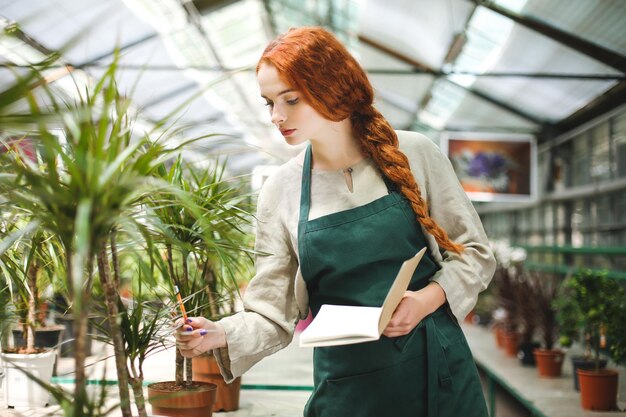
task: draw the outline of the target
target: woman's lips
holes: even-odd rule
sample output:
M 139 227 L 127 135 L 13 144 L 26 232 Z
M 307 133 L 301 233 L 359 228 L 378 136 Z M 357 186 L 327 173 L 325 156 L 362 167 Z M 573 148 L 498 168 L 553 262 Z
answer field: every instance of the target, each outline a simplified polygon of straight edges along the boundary
M 288 136 L 295 132 L 297 130 L 295 129 L 281 129 L 280 131 L 283 136 Z

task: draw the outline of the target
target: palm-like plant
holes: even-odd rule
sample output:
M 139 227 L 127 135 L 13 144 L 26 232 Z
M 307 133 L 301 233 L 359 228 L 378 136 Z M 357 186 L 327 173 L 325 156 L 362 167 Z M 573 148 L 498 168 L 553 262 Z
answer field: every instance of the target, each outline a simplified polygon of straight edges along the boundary
M 59 103 L 51 92 L 48 96 L 54 111 L 42 110 L 33 93 L 23 92 L 30 103 L 30 112 L 37 126 L 30 126 L 35 133 L 40 160 L 35 161 L 24 157 L 19 149 L 4 154 L 0 170 L 0 191 L 17 211 L 31 221 L 22 230 L 23 236 L 41 228 L 58 237 L 64 250 L 65 267 L 72 312 L 76 318 L 75 335 L 76 407 L 85 402 L 85 340 L 87 336 L 87 319 L 95 259 L 107 302 L 109 320 L 113 328 L 115 352 L 123 414 L 130 417 L 128 386 L 124 370 L 123 342 L 117 328 L 117 275 L 115 234 L 118 230 L 137 231 L 136 236 L 144 229 L 138 210 L 139 204 L 156 188 L 168 185 L 159 182 L 151 173 L 176 149 L 167 149 L 160 141 L 152 141 L 148 134 L 138 136 L 133 133 L 128 111 L 131 102 L 117 93 L 115 78 L 116 66 L 114 62 L 99 82 L 82 94 L 77 102 Z M 60 117 L 51 121 L 47 115 L 53 113 Z
M 177 202 L 167 190 L 152 196 L 151 205 L 162 226 L 159 232 L 161 241 L 165 247 L 167 264 L 163 271 L 164 275 L 168 276 L 173 296 L 176 289 L 186 295 L 194 295 L 185 298 L 186 309 L 196 315 L 202 315 L 215 319 L 219 318 L 220 307 L 232 302 L 237 286 L 237 276 L 251 251 L 246 239 L 247 233 L 245 226 L 249 224 L 250 216 L 249 200 L 233 183 L 223 179 L 224 167 L 220 165 L 200 173 L 189 166 L 179 157 L 168 170 L 164 164 L 158 170 L 160 178 L 188 194 L 193 204 L 184 206 Z M 176 363 L 176 384 L 192 383 L 192 362 L 183 358 L 177 350 Z
M 171 116 L 157 123 L 154 132 L 134 132 L 129 100 L 117 92 L 115 79 L 117 66 L 116 59 L 98 82 L 77 91 L 78 99 L 60 98 L 48 84 L 44 71 L 58 57 L 54 56 L 27 72 L 11 86 L 0 92 L 0 123 L 15 132 L 19 141 L 29 138 L 34 145 L 33 159 L 26 157 L 23 148 L 13 146 L 14 139 L 0 138 L 0 162 L 0 202 L 3 216 L 8 212 L 20 225 L 19 230 L 0 239 L 0 254 L 4 254 L 14 241 L 32 238 L 37 232 L 52 235 L 61 249 L 58 257 L 69 299 L 71 312 L 76 319 L 74 330 L 76 382 L 71 416 L 78 417 L 91 413 L 86 395 L 85 352 L 88 313 L 91 307 L 91 291 L 94 277 L 99 277 L 104 291 L 116 362 L 123 416 L 130 416 L 126 343 L 120 324 L 118 285 L 121 279 L 117 240 L 135 242 L 139 248 L 153 250 L 154 231 L 160 231 L 161 242 L 169 244 L 169 252 L 181 257 L 183 273 L 167 266 L 165 276 L 185 280 L 191 255 L 208 268 L 210 259 L 220 261 L 220 268 L 230 268 L 228 261 L 237 245 L 230 228 L 239 226 L 246 213 L 235 206 L 232 197 L 226 204 L 225 193 L 206 186 L 197 196 L 167 174 L 165 162 L 190 140 L 173 148 L 165 146 L 168 135 L 157 134 Z M 162 209 L 157 216 L 150 215 L 150 209 Z M 176 210 L 183 210 L 184 216 L 178 219 Z M 149 225 L 152 220 L 161 220 L 159 225 Z M 181 231 L 189 232 L 188 236 L 176 236 Z M 174 220 L 174 226 L 166 225 L 168 220 Z M 197 250 L 201 242 L 205 252 Z M 199 252 L 209 255 L 195 257 Z M 200 176 L 201 182 L 209 179 Z

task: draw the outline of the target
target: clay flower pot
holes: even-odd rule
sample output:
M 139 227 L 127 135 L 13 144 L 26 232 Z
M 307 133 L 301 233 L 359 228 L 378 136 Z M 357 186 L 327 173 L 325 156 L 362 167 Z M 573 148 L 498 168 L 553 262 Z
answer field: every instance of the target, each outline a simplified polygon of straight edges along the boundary
M 155 383 L 148 385 L 148 400 L 152 407 L 152 414 L 161 416 L 180 417 L 211 417 L 216 397 L 217 387 L 215 384 L 193 381 L 190 386 L 179 386 L 173 381 Z
M 239 401 L 241 386 L 241 377 L 237 378 L 232 383 L 228 384 L 223 379 L 216 361 L 213 355 L 203 355 L 193 358 L 193 381 L 200 381 L 209 382 L 217 385 L 217 397 L 212 411 L 233 411 L 239 409 Z
M 515 332 L 505 332 L 504 337 L 503 335 L 504 340 L 505 350 L 507 356 L 513 357 L 517 357 L 518 353 L 519 345 L 519 334 Z
M 500 348 L 504 349 L 505 347 L 504 335 L 505 333 L 504 329 L 500 326 L 494 326 L 494 331 L 497 347 Z
M 557 350 L 535 349 L 533 352 L 540 377 L 552 378 L 561 376 L 564 354 L 561 350 Z
M 618 375 L 616 371 L 608 369 L 591 370 L 577 369 L 581 395 L 581 404 L 583 409 L 599 411 L 611 411 L 617 409 L 617 397 Z
M 596 363 L 595 359 L 588 359 L 582 356 L 577 357 L 571 357 L 573 376 L 573 385 L 576 392 L 580 391 L 579 381 L 578 376 L 577 370 L 579 369 L 590 370 L 595 369 Z M 607 364 L 607 359 L 600 359 L 598 364 L 600 369 L 605 369 Z

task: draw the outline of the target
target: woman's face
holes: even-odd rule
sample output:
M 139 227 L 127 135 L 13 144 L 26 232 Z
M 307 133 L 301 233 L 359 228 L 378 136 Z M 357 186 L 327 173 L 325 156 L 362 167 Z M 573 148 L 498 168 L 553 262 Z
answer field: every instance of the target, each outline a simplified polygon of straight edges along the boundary
M 278 127 L 288 144 L 297 145 L 307 140 L 320 138 L 332 126 L 333 122 L 323 118 L 318 112 L 305 101 L 303 96 L 299 91 L 295 90 L 281 80 L 275 66 L 263 62 L 260 67 L 257 76 L 261 95 L 266 101 L 271 117 L 272 123 Z

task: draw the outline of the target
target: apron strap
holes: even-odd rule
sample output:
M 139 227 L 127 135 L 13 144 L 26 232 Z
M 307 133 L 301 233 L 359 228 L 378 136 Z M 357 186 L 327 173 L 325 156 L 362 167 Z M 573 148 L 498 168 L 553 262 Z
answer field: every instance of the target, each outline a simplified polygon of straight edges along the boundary
M 426 331 L 427 357 L 427 395 L 428 417 L 438 417 L 439 388 L 447 386 L 451 383 L 451 377 L 449 369 L 440 339 L 436 330 L 436 325 L 431 314 L 424 319 Z
M 301 190 L 300 203 L 299 228 L 303 226 L 308 220 L 310 208 L 311 177 L 311 167 L 312 151 L 311 144 L 308 144 L 305 155 L 302 172 Z

